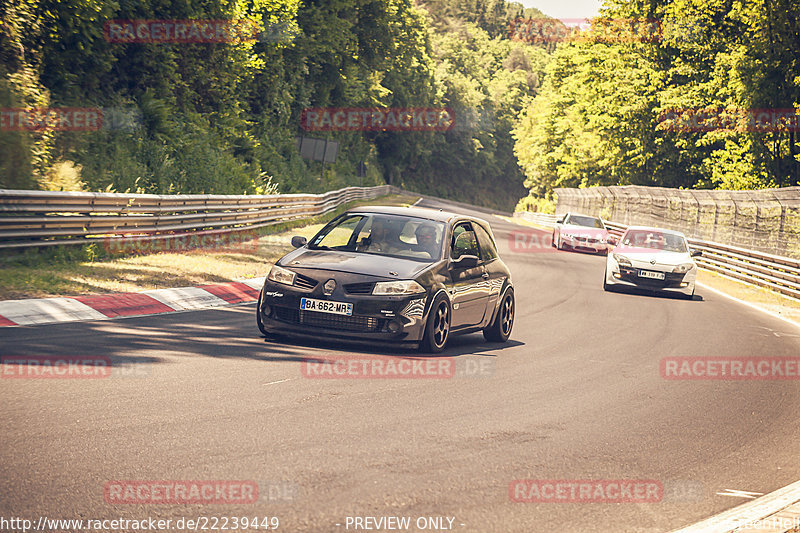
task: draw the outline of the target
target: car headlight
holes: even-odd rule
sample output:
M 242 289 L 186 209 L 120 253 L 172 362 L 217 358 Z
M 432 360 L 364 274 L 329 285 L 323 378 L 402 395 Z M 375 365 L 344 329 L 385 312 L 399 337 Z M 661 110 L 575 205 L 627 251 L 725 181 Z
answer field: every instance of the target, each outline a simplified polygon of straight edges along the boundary
M 677 273 L 682 274 L 689 272 L 695 266 L 694 263 L 687 263 L 676 266 L 673 270 L 673 273 Z
M 614 252 L 613 256 L 615 260 L 619 265 L 624 266 L 632 266 L 632 264 L 630 260 L 626 257 L 622 255 L 615 253 Z
M 424 293 L 425 289 L 418 283 L 412 280 L 404 280 L 400 281 L 379 282 L 375 284 L 372 294 L 375 295 L 406 295 Z
M 278 265 L 273 266 L 268 275 L 268 279 L 273 282 L 288 285 L 293 285 L 296 275 L 295 273 L 289 270 L 283 268 Z

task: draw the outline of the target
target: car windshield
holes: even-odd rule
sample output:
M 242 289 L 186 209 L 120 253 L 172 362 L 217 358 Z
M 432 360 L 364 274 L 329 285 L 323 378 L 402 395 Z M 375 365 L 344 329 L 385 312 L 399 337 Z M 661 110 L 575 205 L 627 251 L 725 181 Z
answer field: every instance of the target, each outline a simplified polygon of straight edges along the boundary
M 605 228 L 601 220 L 597 218 L 586 216 L 574 215 L 570 215 L 565 222 L 567 224 L 575 225 L 593 228 L 604 229 Z
M 684 238 L 679 235 L 650 230 L 632 230 L 627 232 L 621 243 L 626 246 L 644 248 L 660 249 L 672 252 L 688 252 Z
M 441 256 L 444 230 L 444 223 L 413 217 L 379 214 L 352 214 L 339 219 L 319 232 L 309 244 L 309 249 L 327 249 L 389 256 L 422 261 L 438 260 Z

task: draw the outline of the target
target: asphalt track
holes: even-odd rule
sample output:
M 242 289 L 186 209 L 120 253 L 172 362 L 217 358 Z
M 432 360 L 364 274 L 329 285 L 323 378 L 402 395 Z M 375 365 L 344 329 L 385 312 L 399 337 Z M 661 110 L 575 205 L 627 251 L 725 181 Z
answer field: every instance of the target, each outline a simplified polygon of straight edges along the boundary
M 460 369 L 483 369 L 476 375 L 458 375 L 451 379 L 309 379 L 302 374 L 302 362 L 346 355 L 414 357 L 418 354 L 324 342 L 270 343 L 260 336 L 254 321 L 254 304 L 130 319 L 0 329 L 0 355 L 82 355 L 110 357 L 114 364 L 135 368 L 135 376 L 106 379 L 0 379 L 0 517 L 172 519 L 202 516 L 278 516 L 283 531 L 345 532 L 347 516 L 451 517 L 454 532 L 665 531 L 695 522 L 745 501 L 716 493 L 731 489 L 766 493 L 800 479 L 800 381 L 672 381 L 661 378 L 659 360 L 673 356 L 796 356 L 800 351 L 800 329 L 699 288 L 695 301 L 630 294 L 605 293 L 601 286 L 605 258 L 570 252 L 511 252 L 508 235 L 522 228 L 479 213 L 492 224 L 502 256 L 513 271 L 518 313 L 510 343 L 486 344 L 480 334 L 456 338 L 444 355 L 455 357 Z M 264 488 L 274 481 L 297 492 L 255 504 L 108 504 L 104 498 L 104 485 L 113 480 L 258 480 Z M 516 503 L 509 498 L 509 483 L 519 479 L 556 480 L 659 480 L 666 496 L 655 503 Z

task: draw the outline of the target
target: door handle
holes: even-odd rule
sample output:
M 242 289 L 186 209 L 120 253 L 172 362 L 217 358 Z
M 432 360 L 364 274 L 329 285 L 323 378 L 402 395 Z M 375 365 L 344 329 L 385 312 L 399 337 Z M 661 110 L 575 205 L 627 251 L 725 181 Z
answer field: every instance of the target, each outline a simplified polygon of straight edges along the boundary
M 488 273 L 484 272 L 482 275 L 482 278 L 485 279 L 489 279 L 490 275 Z

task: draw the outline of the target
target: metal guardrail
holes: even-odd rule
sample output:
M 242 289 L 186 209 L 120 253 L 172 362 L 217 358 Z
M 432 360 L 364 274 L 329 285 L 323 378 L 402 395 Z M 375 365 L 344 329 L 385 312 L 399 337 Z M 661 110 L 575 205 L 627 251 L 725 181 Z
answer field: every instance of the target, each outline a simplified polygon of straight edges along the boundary
M 699 267 L 734 279 L 750 285 L 767 288 L 795 299 L 800 299 L 800 260 L 703 240 L 688 238 L 690 248 L 702 250 L 703 254 L 695 259 Z M 548 227 L 553 227 L 558 217 L 554 215 L 539 213 L 524 212 L 514 214 L 514 216 Z M 619 237 L 627 229 L 627 225 L 604 221 L 610 232 Z
M 600 186 L 584 188 L 555 188 L 558 212 L 580 212 L 631 225 L 671 228 L 698 239 L 772 254 L 800 259 L 800 186 L 753 190 L 733 190 L 677 189 L 632 185 L 620 186 Z
M 35 247 L 105 241 L 133 236 L 141 236 L 154 239 L 166 239 L 178 232 L 185 236 L 189 232 L 194 235 L 251 230 L 294 219 L 321 215 L 353 200 L 373 198 L 395 192 L 391 185 L 372 187 L 350 187 L 322 194 L 242 195 L 164 195 L 0 190 L 0 249 Z

